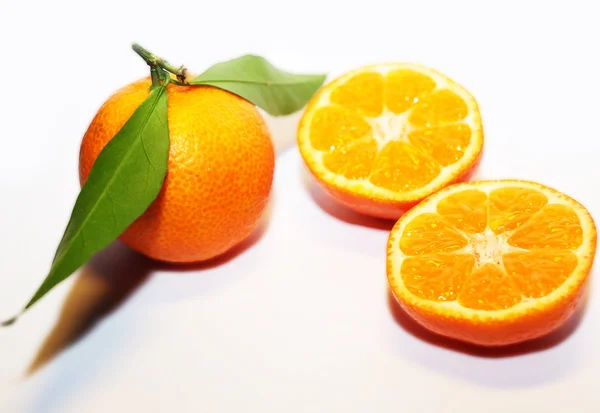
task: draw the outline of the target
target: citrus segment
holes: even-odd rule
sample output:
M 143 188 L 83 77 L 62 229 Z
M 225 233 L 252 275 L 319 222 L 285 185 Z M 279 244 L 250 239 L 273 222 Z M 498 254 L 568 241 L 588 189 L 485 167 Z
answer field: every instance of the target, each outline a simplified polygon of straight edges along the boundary
M 465 232 L 476 233 L 480 233 L 484 231 L 487 225 L 487 213 L 488 207 L 487 196 L 484 192 L 477 190 L 467 190 L 452 194 L 440 201 L 437 205 L 437 212 L 458 229 Z
M 508 276 L 498 265 L 491 263 L 485 263 L 469 275 L 465 284 L 458 297 L 458 302 L 463 306 L 467 308 L 483 310 L 495 310 L 506 309 L 512 307 L 521 301 L 521 293 L 512 282 Z
M 379 187 L 395 191 L 413 190 L 422 187 L 432 181 L 435 177 L 439 175 L 441 168 L 439 164 L 425 153 L 406 143 L 398 141 L 393 141 L 386 144 L 379 154 L 371 172 L 370 182 Z
M 534 214 L 547 204 L 548 198 L 543 194 L 535 189 L 515 187 L 509 186 L 493 190 L 490 194 L 490 220 L 489 225 L 491 230 L 498 234 L 506 231 L 515 229 L 525 222 Z
M 384 64 L 360 68 L 341 76 L 322 88 L 313 98 L 307 107 L 299 125 L 298 140 L 301 155 L 318 182 L 339 201 L 359 212 L 385 218 L 397 218 L 404 211 L 435 191 L 466 176 L 477 163 L 482 149 L 483 137 L 478 105 L 471 95 L 463 88 L 444 75 L 423 66 L 411 64 Z M 377 154 L 373 163 L 372 144 L 349 145 L 364 138 L 374 138 L 377 144 Z M 368 148 L 366 156 L 359 155 L 359 147 Z M 361 163 L 350 169 L 350 163 Z
M 439 301 L 450 301 L 455 300 L 458 293 L 461 289 L 465 279 L 471 272 L 474 265 L 474 260 L 473 256 L 465 254 L 434 254 L 414 257 L 409 257 L 403 262 L 401 271 L 404 283 L 411 293 L 423 299 Z
M 446 89 L 442 89 L 434 92 L 426 96 L 417 103 L 410 114 L 409 120 L 415 127 L 431 127 L 429 126 L 461 121 L 468 115 L 469 109 L 463 98 L 454 92 Z
M 428 154 L 442 166 L 448 166 L 457 162 L 464 156 L 465 151 L 470 143 L 472 132 L 471 128 L 466 123 L 459 123 L 455 124 L 414 130 L 408 134 L 408 140 L 412 145 L 421 149 Z
M 327 106 L 319 109 L 315 115 L 314 121 L 311 126 L 311 133 L 310 137 L 312 146 L 316 149 L 322 151 L 329 151 L 370 135 L 371 133 L 371 127 L 363 118 L 348 110 L 340 107 L 332 106 Z
M 376 140 L 368 138 L 342 145 L 332 146 L 332 150 L 324 155 L 323 159 L 323 163 L 330 171 L 343 176 L 349 179 L 366 179 L 370 174 L 378 152 Z
M 445 253 L 457 251 L 467 246 L 468 240 L 455 229 L 451 224 L 444 220 L 439 215 L 432 213 L 425 213 L 418 216 L 405 227 L 404 232 L 400 240 L 400 249 L 407 255 L 418 255 L 436 253 Z
M 331 102 L 356 111 L 366 116 L 376 117 L 382 114 L 384 102 L 384 78 L 379 72 L 365 72 L 352 77 L 342 84 L 331 93 Z
M 385 100 L 386 106 L 388 110 L 396 114 L 400 114 L 405 112 L 434 90 L 436 86 L 435 81 L 430 77 L 414 70 L 403 69 L 401 70 L 394 70 L 388 73 L 386 77 Z
M 523 181 L 485 181 L 451 186 L 429 197 L 399 219 L 390 234 L 388 245 L 387 273 L 392 292 L 402 307 L 422 325 L 442 335 L 482 345 L 505 345 L 541 336 L 560 326 L 580 305 L 596 249 L 596 232 L 593 220 L 583 206 L 565 195 L 539 184 Z
M 527 298 L 538 298 L 543 297 L 551 293 L 563 284 L 576 267 L 578 262 L 577 255 L 571 251 L 567 250 L 543 249 L 544 250 L 523 251 L 508 253 L 503 256 L 503 265 L 520 292 Z
M 575 249 L 579 247 L 583 241 L 582 230 L 579 219 L 574 211 L 568 206 L 557 204 L 553 204 L 545 206 L 514 232 L 508 240 L 508 244 L 525 249 L 546 248 Z

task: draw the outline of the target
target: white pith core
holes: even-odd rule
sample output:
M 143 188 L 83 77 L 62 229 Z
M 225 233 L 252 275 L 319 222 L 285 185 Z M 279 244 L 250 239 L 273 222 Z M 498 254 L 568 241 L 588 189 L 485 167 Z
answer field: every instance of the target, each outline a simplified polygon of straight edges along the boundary
M 470 251 L 460 251 L 473 254 L 475 258 L 475 266 L 478 268 L 488 263 L 490 263 L 502 266 L 502 256 L 510 251 L 519 249 L 509 245 L 507 241 L 507 235 L 504 234 L 496 235 L 488 226 L 483 233 L 470 234 L 467 236 L 470 240 L 469 244 L 465 249 Z
M 401 114 L 396 114 L 385 109 L 384 112 L 379 116 L 375 118 L 369 118 L 367 119 L 371 126 L 373 134 L 373 136 L 377 142 L 380 149 L 384 147 L 389 141 L 403 141 L 408 142 L 408 135 L 411 129 L 408 117 L 410 110 Z

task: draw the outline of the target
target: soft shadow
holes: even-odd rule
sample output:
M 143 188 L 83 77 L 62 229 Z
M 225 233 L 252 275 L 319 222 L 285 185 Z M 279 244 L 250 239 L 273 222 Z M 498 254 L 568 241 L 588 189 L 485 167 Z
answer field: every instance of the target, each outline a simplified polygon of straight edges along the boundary
M 293 114 L 285 116 L 273 116 L 266 113 L 263 114 L 269 129 L 276 154 L 278 155 L 297 144 L 296 143 L 298 123 L 304 111 L 298 111 Z
M 125 302 L 149 277 L 152 272 L 153 265 L 151 260 L 135 252 L 117 241 L 94 256 L 81 270 L 63 305 L 58 320 L 45 340 L 31 364 L 27 372 L 28 376 L 34 373 L 62 352 L 86 336 L 95 325 Z
M 324 211 L 333 217 L 348 224 L 363 226 L 375 229 L 390 231 L 393 227 L 395 222 L 391 220 L 380 219 L 361 214 L 354 211 L 339 203 L 328 194 L 324 190 L 310 173 L 304 165 L 301 165 L 302 169 L 301 177 L 303 185 L 315 203 Z
M 187 264 L 177 264 L 155 261 L 134 251 L 118 240 L 94 256 L 81 270 L 63 305 L 58 320 L 45 340 L 28 369 L 27 375 L 32 375 L 51 360 L 86 336 L 94 327 L 99 322 L 118 308 L 157 270 L 175 272 L 200 271 L 220 266 L 234 259 L 252 247 L 262 238 L 269 226 L 274 197 L 271 197 L 256 228 L 245 240 L 222 255 L 203 262 Z
M 586 297 L 582 300 L 582 304 L 570 318 L 559 328 L 553 332 L 543 337 L 525 342 L 517 344 L 500 347 L 481 347 L 450 339 L 434 333 L 424 328 L 410 317 L 399 304 L 396 300 L 391 291 L 388 290 L 388 303 L 391 314 L 398 325 L 414 336 L 430 344 L 446 349 L 477 357 L 486 358 L 500 358 L 513 357 L 531 353 L 543 351 L 554 347 L 562 343 L 575 331 L 580 324 L 585 312 L 585 307 Z

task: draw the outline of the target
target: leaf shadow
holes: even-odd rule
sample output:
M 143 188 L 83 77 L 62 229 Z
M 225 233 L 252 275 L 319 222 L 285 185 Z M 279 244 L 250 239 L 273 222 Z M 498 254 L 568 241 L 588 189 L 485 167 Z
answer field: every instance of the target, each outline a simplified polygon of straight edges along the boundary
M 121 241 L 117 241 L 98 253 L 82 268 L 64 302 L 57 321 L 45 339 L 27 370 L 27 375 L 32 375 L 62 352 L 82 339 L 100 322 L 127 301 L 149 278 L 153 271 L 153 264 L 151 260 L 125 246 Z
M 356 212 L 339 203 L 328 194 L 324 190 L 304 164 L 301 164 L 302 171 L 301 174 L 302 185 L 316 204 L 325 212 L 334 218 L 348 224 L 362 226 L 374 229 L 389 231 L 393 228 L 395 221 L 382 219 L 368 216 Z
M 185 264 L 174 264 L 153 260 L 131 249 L 120 241 L 116 241 L 98 253 L 82 268 L 64 302 L 57 321 L 45 339 L 27 370 L 26 375 L 32 375 L 57 356 L 78 342 L 91 332 L 96 325 L 126 302 L 156 271 L 179 272 L 195 272 L 214 268 L 225 264 L 247 251 L 261 239 L 268 229 L 273 201 L 270 200 L 255 230 L 243 241 L 223 254 L 204 262 Z
M 299 122 L 303 112 L 299 111 L 293 114 L 284 116 L 273 116 L 263 112 L 263 116 L 268 126 L 273 144 L 275 152 L 278 155 L 295 146 L 296 142 L 296 134 Z

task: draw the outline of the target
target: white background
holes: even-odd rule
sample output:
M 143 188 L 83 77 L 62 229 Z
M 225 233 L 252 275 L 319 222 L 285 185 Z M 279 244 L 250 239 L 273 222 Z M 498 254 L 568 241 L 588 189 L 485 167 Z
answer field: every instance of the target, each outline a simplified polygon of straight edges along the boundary
M 337 206 L 320 192 L 306 173 L 294 143 L 298 115 L 268 120 L 279 148 L 273 198 L 264 229 L 234 253 L 209 266 L 169 267 L 156 265 L 117 244 L 49 294 L 13 327 L 0 330 L 0 412 L 16 412 L 378 412 L 598 412 L 600 366 L 600 297 L 594 287 L 584 316 L 546 340 L 502 351 L 480 351 L 437 338 L 416 327 L 389 300 L 385 276 L 385 246 L 390 223 L 360 217 Z M 32 1 L 0 0 L 0 255 L 0 318 L 11 316 L 23 304 L 44 278 L 78 192 L 77 161 L 80 140 L 98 106 L 117 88 L 148 73 L 145 64 L 128 48 L 134 40 L 175 64 L 184 63 L 197 73 L 216 62 L 246 53 L 261 54 L 282 68 L 299 72 L 325 72 L 333 76 L 360 65 L 385 61 L 406 61 L 426 64 L 443 72 L 468 88 L 480 102 L 486 138 L 485 154 L 476 178 L 520 178 L 540 181 L 576 197 L 600 220 L 600 121 L 600 32 L 594 2 L 360 1 L 355 7 L 346 1 L 113 1 Z

